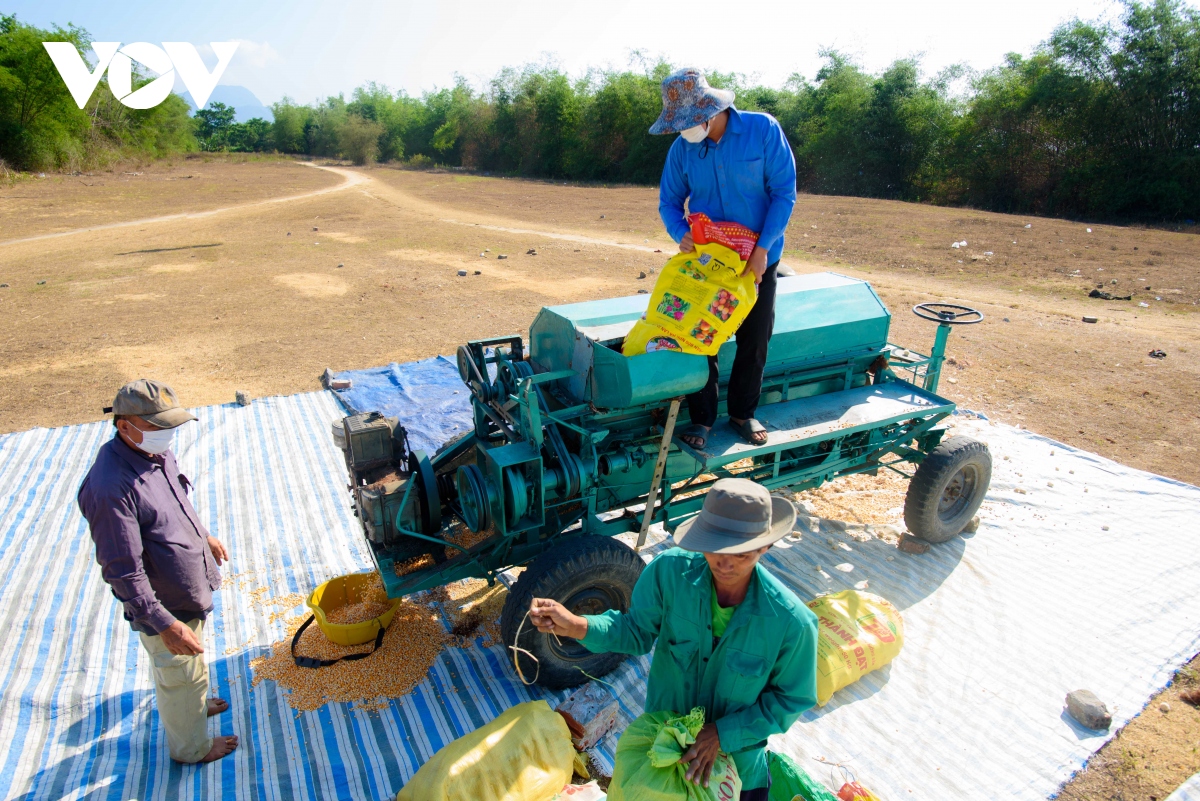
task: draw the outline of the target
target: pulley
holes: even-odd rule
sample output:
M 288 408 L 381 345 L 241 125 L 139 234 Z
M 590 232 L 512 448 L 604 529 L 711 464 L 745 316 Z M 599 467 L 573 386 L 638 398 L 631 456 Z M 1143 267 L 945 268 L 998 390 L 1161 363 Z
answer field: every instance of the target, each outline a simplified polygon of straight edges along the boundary
M 519 465 L 504 469 L 504 505 L 507 528 L 512 529 L 528 510 L 529 494 L 529 488 L 524 471 Z
M 487 530 L 491 524 L 492 493 L 489 485 L 479 467 L 474 464 L 467 464 L 459 467 L 456 473 L 455 481 L 462 519 L 472 532 L 477 533 Z

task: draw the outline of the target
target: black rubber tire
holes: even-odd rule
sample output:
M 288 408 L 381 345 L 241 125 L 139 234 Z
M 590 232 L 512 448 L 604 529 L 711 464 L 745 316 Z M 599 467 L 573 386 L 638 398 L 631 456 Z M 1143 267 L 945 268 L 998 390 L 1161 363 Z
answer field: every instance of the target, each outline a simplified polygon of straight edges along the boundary
M 521 671 L 527 680 L 551 689 L 572 688 L 587 681 L 589 676 L 600 677 L 614 670 L 625 657 L 621 654 L 587 652 L 576 640 L 540 633 L 527 619 L 526 614 L 534 597 L 555 599 L 577 614 L 598 614 L 610 608 L 628 611 L 634 586 L 644 567 L 643 561 L 631 548 L 610 537 L 586 536 L 572 539 L 540 555 L 523 572 L 510 590 L 501 615 L 501 628 L 509 661 L 514 653 L 508 646 L 517 645 L 536 656 L 536 664 L 528 655 L 517 652 Z M 516 639 L 520 627 L 520 643 Z
M 990 484 L 992 459 L 986 444 L 967 437 L 957 436 L 943 442 L 927 455 L 912 478 L 906 495 L 904 517 L 908 530 L 916 537 L 930 543 L 945 543 L 962 532 L 978 511 Z

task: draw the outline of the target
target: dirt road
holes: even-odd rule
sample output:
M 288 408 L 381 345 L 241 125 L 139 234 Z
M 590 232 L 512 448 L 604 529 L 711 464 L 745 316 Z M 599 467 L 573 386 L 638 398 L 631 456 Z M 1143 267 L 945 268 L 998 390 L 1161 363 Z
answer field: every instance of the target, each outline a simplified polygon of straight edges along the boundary
M 369 178 L 361 173 L 336 167 L 305 162 L 300 162 L 304 166 L 326 171 L 342 177 L 344 181 L 337 185 L 299 194 L 272 198 L 236 205 L 220 207 L 203 211 L 188 212 L 117 222 L 108 223 L 21 238 L 0 241 L 0 247 L 4 246 L 79 235 L 122 228 L 140 227 L 160 223 L 187 220 L 199 220 L 207 217 L 234 212 L 250 212 L 256 207 L 293 202 L 347 189 L 368 182 Z
M 461 174 L 303 165 L 286 159 L 205 157 L 105 173 L 26 180 L 0 189 L 0 289 L 0 432 L 98 419 L 119 385 L 141 375 L 169 381 L 189 405 L 231 402 L 238 388 L 257 396 L 313 390 L 323 368 L 348 369 L 450 353 L 468 339 L 524 332 L 542 305 L 632 294 L 647 287 L 674 246 L 662 231 L 654 189 L 563 185 Z M 1200 315 L 1200 239 L 1190 233 L 1094 225 L 862 199 L 800 196 L 789 230 L 785 261 L 801 272 L 829 269 L 871 281 L 894 315 L 892 341 L 923 351 L 932 343 L 933 327 L 908 312 L 918 301 L 943 300 L 978 307 L 987 321 L 953 333 L 941 392 L 968 407 L 1129 464 L 1193 483 L 1200 483 Z M 1165 729 L 1143 714 L 1109 747 L 1064 798 L 1103 798 L 1130 791 L 1162 794 L 1200 765 L 1174 745 L 1200 740 L 1200 724 Z M 1133 300 L 1089 299 L 1092 288 Z

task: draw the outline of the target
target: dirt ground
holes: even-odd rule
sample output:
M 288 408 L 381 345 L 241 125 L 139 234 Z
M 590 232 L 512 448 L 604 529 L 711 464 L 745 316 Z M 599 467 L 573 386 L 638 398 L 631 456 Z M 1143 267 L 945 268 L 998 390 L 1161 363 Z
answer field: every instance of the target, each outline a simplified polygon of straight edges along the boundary
M 308 166 L 289 159 L 204 156 L 86 175 L 35 177 L 0 186 L 0 418 L 0 432 L 97 420 L 120 384 L 143 375 L 171 382 L 188 406 L 231 402 L 237 389 L 259 396 L 314 390 L 324 368 L 351 369 L 448 353 L 469 339 L 525 332 L 540 306 L 630 294 L 647 287 L 673 245 L 661 230 L 655 189 L 566 185 L 454 173 Z M 800 272 L 828 269 L 871 281 L 893 314 L 893 342 L 926 352 L 935 328 L 908 312 L 918 302 L 940 300 L 983 310 L 986 322 L 953 332 L 941 392 L 966 407 L 1134 466 L 1200 484 L 1200 305 L 1200 238 L 1193 233 L 1079 223 L 864 199 L 801 196 L 793 214 L 784 261 Z M 1200 766 L 1200 716 L 1176 700 L 1165 717 L 1155 701 L 1065 791 L 1063 798 L 1161 798 Z M 1129 301 L 1087 298 L 1098 286 Z

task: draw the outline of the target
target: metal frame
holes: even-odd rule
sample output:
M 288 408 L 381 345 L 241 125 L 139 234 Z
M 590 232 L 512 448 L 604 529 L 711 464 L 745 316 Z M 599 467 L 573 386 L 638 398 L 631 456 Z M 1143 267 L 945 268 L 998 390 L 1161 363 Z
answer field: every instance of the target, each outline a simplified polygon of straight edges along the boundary
M 919 464 L 943 437 L 939 424 L 955 411 L 955 404 L 936 396 L 951 321 L 940 320 L 929 356 L 910 352 L 913 358 L 872 369 L 874 383 L 898 383 L 935 402 L 927 407 L 793 441 L 770 443 L 718 459 L 695 451 L 674 435 L 681 398 L 609 411 L 574 402 L 556 387 L 574 374 L 570 369 L 536 374 L 522 358 L 525 346 L 519 336 L 472 342 L 458 350 L 459 368 L 472 392 L 476 431 L 435 455 L 431 461 L 433 473 L 446 476 L 474 448 L 476 464 L 497 490 L 482 501 L 491 504 L 493 534 L 469 549 L 421 532 L 412 501 L 414 479 L 409 480 L 394 516 L 398 535 L 433 544 L 434 565 L 397 577 L 388 551 L 372 543 L 371 550 L 389 595 L 396 597 L 471 576 L 494 581 L 498 572 L 530 562 L 552 545 L 575 536 L 638 533 L 637 548 L 644 546 L 650 525 L 661 521 L 668 532 L 700 510 L 709 486 L 723 477 L 751 478 L 771 490 L 788 488 L 797 491 L 818 487 L 838 477 L 886 468 L 907 476 L 896 466 L 904 462 Z M 764 379 L 764 394 L 784 402 L 862 387 L 873 379 L 863 368 L 901 349 L 889 344 L 878 351 L 784 369 Z M 601 455 L 621 463 L 632 479 L 623 483 L 601 469 Z M 462 508 L 443 498 L 443 514 L 463 521 Z M 506 484 L 509 469 L 520 472 L 519 486 Z M 660 428 L 650 422 L 654 414 L 664 414 Z M 647 475 L 652 452 L 657 452 L 652 474 Z M 517 514 L 507 504 L 514 501 L 525 509 Z M 459 551 L 445 554 L 437 549 L 448 547 Z

